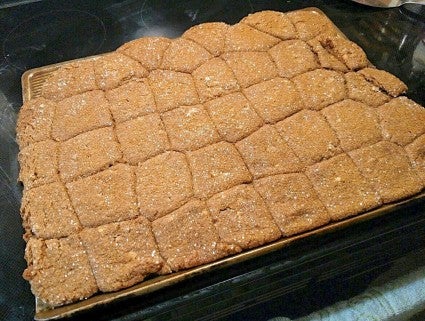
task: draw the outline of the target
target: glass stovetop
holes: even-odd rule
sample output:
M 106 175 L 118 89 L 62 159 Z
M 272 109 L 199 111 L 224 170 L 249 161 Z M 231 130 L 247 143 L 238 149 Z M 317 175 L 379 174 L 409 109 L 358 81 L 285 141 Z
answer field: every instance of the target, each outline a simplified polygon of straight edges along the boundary
M 408 96 L 425 105 L 425 8 L 414 6 L 405 8 L 383 9 L 365 7 L 349 1 L 250 1 L 246 0 L 226 1 L 158 1 L 154 0 L 92 1 L 71 0 L 41 1 L 7 1 L 0 2 L 0 234 L 0 320 L 30 320 L 34 314 L 34 299 L 27 283 L 20 276 L 25 266 L 21 222 L 19 211 L 21 192 L 16 182 L 18 169 L 16 159 L 18 149 L 14 138 L 16 115 L 22 103 L 20 77 L 24 71 L 40 66 L 110 51 L 127 41 L 149 35 L 176 37 L 193 25 L 209 21 L 236 22 L 249 13 L 266 9 L 285 11 L 314 6 L 322 9 L 348 37 L 363 47 L 373 64 L 398 76 L 409 86 Z M 363 291 L 367 285 L 400 258 L 413 251 L 423 250 L 425 246 L 425 206 L 423 202 L 386 216 L 353 226 L 342 231 L 300 242 L 277 252 L 222 270 L 198 277 L 142 298 L 129 300 L 93 312 L 85 317 L 100 320 L 135 320 L 148 317 L 159 320 L 200 318 L 207 319 L 227 318 L 234 320 L 264 320 L 277 315 L 292 317 L 302 316 L 342 299 L 346 299 Z

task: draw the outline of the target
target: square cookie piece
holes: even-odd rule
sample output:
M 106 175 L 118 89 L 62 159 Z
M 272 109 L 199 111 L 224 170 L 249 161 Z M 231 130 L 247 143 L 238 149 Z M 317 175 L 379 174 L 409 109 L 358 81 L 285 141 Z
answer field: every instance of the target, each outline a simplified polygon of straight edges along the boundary
M 319 41 L 326 50 L 335 57 L 342 62 L 351 70 L 357 70 L 366 67 L 369 63 L 366 55 L 362 48 L 353 42 L 338 35 L 321 35 L 317 37 Z
M 254 52 L 265 51 L 278 43 L 279 39 L 251 27 L 243 23 L 237 23 L 237 24 L 230 26 L 227 31 L 225 42 L 225 52 L 237 51 L 242 52 Z
M 226 53 L 222 56 L 234 73 L 240 85 L 244 88 L 265 80 L 271 79 L 277 76 L 276 68 L 272 60 L 266 52 L 234 52 L 230 53 Z
M 418 138 L 406 147 L 406 150 L 409 157 L 417 171 L 418 174 L 421 178 L 423 182 L 423 186 L 425 187 L 425 134 Z
M 289 80 L 281 78 L 275 78 L 252 86 L 245 89 L 244 93 L 258 114 L 263 118 L 266 123 L 274 123 L 283 119 L 295 113 L 304 107 L 300 96 L 295 88 L 294 84 Z
M 379 70 L 375 68 L 364 68 L 358 72 L 363 75 L 365 79 L 371 82 L 386 92 L 392 97 L 396 97 L 406 92 L 408 87 L 399 79 L 395 76 L 383 70 Z
M 151 114 L 117 124 L 116 129 L 116 133 L 123 152 L 123 158 L 128 162 L 135 165 L 163 152 L 169 148 L 169 144 L 167 135 L 160 117 L 158 114 Z
M 173 211 L 188 201 L 193 194 L 190 169 L 184 154 L 176 152 L 166 152 L 147 161 L 139 165 L 136 170 L 137 183 L 136 188 L 140 213 L 151 221 Z
M 241 154 L 248 167 L 248 168 L 255 178 L 283 173 L 295 172 L 301 170 L 303 166 L 298 158 L 278 133 L 275 128 L 267 124 L 246 138 L 236 143 L 237 148 Z
M 243 249 L 253 248 L 270 242 L 277 239 L 281 236 L 280 230 L 274 222 L 264 202 L 251 185 L 239 185 L 231 189 L 215 195 L 207 202 L 209 208 L 211 212 L 212 219 L 220 237 L 223 241 L 229 244 L 236 244 Z
M 126 55 L 140 62 L 143 67 L 150 71 L 158 68 L 162 60 L 165 51 L 171 43 L 171 40 L 163 37 L 143 37 L 126 43 L 117 49 L 117 51 Z
M 237 246 L 225 244 L 221 242 L 217 232 L 214 227 L 210 214 L 207 209 L 205 203 L 197 200 L 192 200 L 177 210 L 167 215 L 156 220 L 152 224 L 152 228 L 161 254 L 173 271 L 181 270 L 211 262 L 240 250 Z
M 59 180 L 58 169 L 58 144 L 51 140 L 46 140 L 29 145 L 20 151 L 18 157 L 20 166 L 19 179 L 23 184 L 25 189 L 28 189 L 45 184 L 54 182 Z
M 251 181 L 251 176 L 236 148 L 232 144 L 225 142 L 220 142 L 189 153 L 188 154 L 189 163 L 192 171 L 194 192 L 196 197 L 205 198 L 219 192 L 239 184 L 245 183 Z
M 187 30 L 182 36 L 182 38 L 189 39 L 201 45 L 207 50 L 214 56 L 218 56 L 223 53 L 224 49 L 225 41 L 225 37 L 229 26 L 222 22 L 210 22 L 196 25 Z
M 148 73 L 146 69 L 142 67 L 140 63 L 121 53 L 117 52 L 112 52 L 98 58 L 94 62 L 96 81 L 99 88 L 105 90 L 115 88 L 127 80 L 134 78 L 141 78 L 147 76 Z
M 379 196 L 374 190 L 371 184 L 365 179 L 351 159 L 346 154 L 342 154 L 330 159 L 314 165 L 307 169 L 306 174 L 312 183 L 320 198 L 327 209 L 332 219 L 337 220 L 342 219 L 378 206 L 381 204 Z
M 154 112 L 156 109 L 153 95 L 146 80 L 135 79 L 137 80 L 132 80 L 114 89 L 107 91 L 105 94 L 110 104 L 110 107 L 114 120 L 118 123 L 141 116 Z
M 406 97 L 398 97 L 383 105 L 378 108 L 378 113 L 383 133 L 384 139 L 389 140 L 397 144 L 404 145 L 412 142 L 417 137 L 425 133 L 425 108 Z
M 284 40 L 293 39 L 297 37 L 296 31 L 292 23 L 284 13 L 269 10 L 266 10 L 250 14 L 241 20 L 241 22 L 249 25 L 254 28 L 266 33 Z
M 327 46 L 322 45 L 318 38 L 314 38 L 310 40 L 309 39 L 308 43 L 311 48 L 316 55 L 319 62 L 322 68 L 334 70 L 346 73 L 348 70 L 347 66 L 324 48 Z
M 390 97 L 380 90 L 381 89 L 368 81 L 360 74 L 356 72 L 349 72 L 345 74 L 348 97 L 353 100 L 362 102 L 370 106 L 375 107 L 379 106 L 390 100 Z
M 93 63 L 92 59 L 85 60 L 71 63 L 61 67 L 51 73 L 44 83 L 42 89 L 42 96 L 50 100 L 59 101 L 67 97 L 89 91 L 98 89 L 96 83 Z
M 118 143 L 115 139 L 112 127 L 107 127 L 81 134 L 65 142 L 61 143 L 59 150 L 59 171 L 62 179 L 67 182 L 79 177 L 87 176 L 106 168 L 121 159 L 121 154 Z
M 181 106 L 194 105 L 199 103 L 198 93 L 197 93 L 194 82 L 191 75 L 179 72 L 162 70 L 153 70 L 149 76 L 149 82 L 155 97 L 157 109 L 160 112 L 164 112 L 175 108 Z
M 141 217 L 137 219 L 116 223 L 107 224 L 96 228 L 89 228 L 82 231 L 81 236 L 84 245 L 87 250 L 88 255 L 99 289 L 104 292 L 114 291 L 131 286 L 141 281 L 147 276 L 160 270 L 164 262 L 160 256 L 151 230 L 150 223 L 145 219 Z
M 94 175 L 66 184 L 73 205 L 81 223 L 85 227 L 91 227 L 113 222 L 126 220 L 138 216 L 137 202 L 135 192 L 135 179 L 133 169 L 130 165 L 118 164 Z
M 363 175 L 369 180 L 380 195 L 384 203 L 386 203 L 401 199 L 419 192 L 422 188 L 422 184 L 414 169 L 413 169 L 403 148 L 390 142 L 383 141 L 376 144 L 350 152 L 349 154 L 359 168 Z
M 165 69 L 177 71 L 190 73 L 199 66 L 206 61 L 212 57 L 210 53 L 205 49 L 195 42 L 187 39 L 181 38 L 173 39 L 170 45 L 164 53 L 162 61 L 161 69 Z
M 305 42 L 301 40 L 289 40 L 281 42 L 269 51 L 272 58 L 276 64 L 278 71 L 280 77 L 291 78 L 302 73 L 313 70 L 319 67 L 316 56 Z
M 60 183 L 52 183 L 43 186 L 37 187 L 25 192 L 22 199 L 21 214 L 24 224 L 25 229 L 31 234 L 39 238 L 47 239 L 64 237 L 76 232 L 81 228 L 78 218 L 73 209 L 64 186 Z
M 102 91 L 93 91 L 70 97 L 58 103 L 55 114 L 52 127 L 52 135 L 53 139 L 61 141 L 66 140 L 84 132 L 86 132 L 98 128 L 112 125 L 112 121 L 109 109 L 109 104 Z
M 362 103 L 351 100 L 344 100 L 344 101 L 334 104 L 322 110 L 322 112 L 331 126 L 335 131 L 340 141 L 343 150 L 348 151 L 376 143 L 382 139 L 380 126 L 376 110 Z
M 232 71 L 222 59 L 218 58 L 214 58 L 206 62 L 196 69 L 193 73 L 194 80 L 199 93 L 201 102 L 204 102 L 220 96 L 234 92 L 239 90 L 239 85 Z
M 98 290 L 89 262 L 86 252 L 79 238 L 75 235 L 71 235 L 70 237 L 58 239 L 44 240 L 31 238 L 26 245 L 25 256 L 28 266 L 23 273 L 23 277 L 30 282 L 32 291 L 36 297 L 44 303 L 54 307 L 84 299 L 95 294 Z
M 304 164 L 312 164 L 333 156 L 341 152 L 341 148 L 339 146 L 339 141 L 335 134 L 324 118 L 320 113 L 308 110 L 303 110 L 298 113 L 276 124 L 276 127 L 291 148 Z
M 329 222 L 330 218 L 328 212 L 319 199 L 307 177 L 300 172 L 295 174 L 290 174 L 278 175 L 267 177 L 254 181 L 254 186 L 266 203 L 276 223 L 284 236 L 288 236 L 292 235 L 316 228 Z
M 192 150 L 197 149 L 209 144 L 214 143 L 220 140 L 220 137 L 213 123 L 208 114 L 202 105 L 197 105 L 193 106 L 186 106 L 174 109 L 174 110 L 164 113 L 162 117 L 173 149 L 182 151 L 187 150 Z
M 329 105 L 337 102 L 343 100 L 346 96 L 345 80 L 344 79 L 343 74 L 335 71 L 322 69 L 317 69 L 294 77 L 293 80 L 300 94 L 306 108 L 314 110 L 319 110 Z
M 17 131 L 17 139 L 20 149 L 32 143 L 40 141 L 51 139 L 51 130 L 53 118 L 56 106 L 54 102 L 45 99 L 41 97 L 39 98 L 32 99 L 24 103 L 20 110 L 18 115 L 16 133 Z
M 319 12 L 314 10 L 298 10 L 291 12 L 287 13 L 288 17 L 295 26 L 299 37 L 303 40 L 307 40 L 315 37 L 321 34 L 335 34 L 336 31 L 331 22 L 326 16 Z
M 239 93 L 233 93 L 208 102 L 205 105 L 218 131 L 223 138 L 228 141 L 233 142 L 237 141 L 247 136 L 259 128 L 263 123 L 262 119 L 257 114 L 243 94 Z

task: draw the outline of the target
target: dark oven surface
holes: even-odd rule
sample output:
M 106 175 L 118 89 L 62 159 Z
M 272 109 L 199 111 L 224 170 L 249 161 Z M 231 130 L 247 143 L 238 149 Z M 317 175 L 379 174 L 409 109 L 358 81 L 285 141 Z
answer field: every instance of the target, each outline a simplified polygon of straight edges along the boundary
M 34 317 L 35 303 L 28 284 L 20 277 L 25 267 L 23 233 L 19 211 L 22 188 L 16 183 L 18 171 L 17 157 L 18 149 L 15 139 L 16 116 L 22 103 L 21 76 L 28 69 L 114 50 L 123 43 L 139 37 L 157 35 L 176 37 L 195 24 L 211 21 L 236 22 L 251 12 L 269 9 L 283 12 L 313 6 L 320 9 L 352 40 L 363 47 L 373 65 L 399 76 L 409 87 L 408 96 L 424 106 L 425 98 L 425 9 L 418 6 L 388 9 L 369 8 L 350 1 L 176 1 L 134 0 L 118 1 L 106 0 L 102 1 L 59 0 L 55 1 L 3 1 L 0 6 L 0 138 L 0 320 L 28 320 Z M 425 246 L 425 204 L 423 200 L 374 219 L 332 233 L 303 240 L 281 250 L 222 269 L 197 276 L 170 287 L 142 297 L 130 299 L 99 308 L 85 315 L 86 319 L 107 320 L 137 320 L 147 318 L 160 320 L 179 319 L 183 320 L 200 319 L 265 320 L 277 315 L 284 315 L 293 318 L 305 315 L 339 300 L 347 299 L 363 291 L 368 284 L 391 266 L 393 262 L 413 252 L 423 253 Z M 425 264 L 419 255 L 415 266 Z

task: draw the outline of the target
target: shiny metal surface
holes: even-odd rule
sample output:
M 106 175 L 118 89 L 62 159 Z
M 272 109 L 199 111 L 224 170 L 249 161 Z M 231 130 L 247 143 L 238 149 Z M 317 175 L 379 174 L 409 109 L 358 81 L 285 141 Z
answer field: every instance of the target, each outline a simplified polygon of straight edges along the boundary
M 406 4 L 414 4 L 425 5 L 425 0 L 351 0 L 358 3 L 366 5 L 375 7 L 388 8 L 398 7 L 403 5 Z

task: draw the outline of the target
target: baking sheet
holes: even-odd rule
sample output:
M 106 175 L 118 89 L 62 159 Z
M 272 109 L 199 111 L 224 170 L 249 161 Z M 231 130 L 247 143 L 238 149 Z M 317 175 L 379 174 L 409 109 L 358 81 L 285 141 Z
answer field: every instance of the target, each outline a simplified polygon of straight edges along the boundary
M 425 199 L 425 190 L 421 193 L 402 201 L 386 205 L 377 209 L 337 222 L 332 223 L 322 227 L 290 237 L 281 239 L 272 243 L 207 264 L 197 267 L 163 276 L 158 276 L 145 281 L 132 287 L 115 292 L 98 294 L 86 300 L 53 309 L 49 309 L 39 301 L 36 300 L 36 320 L 52 320 L 70 316 L 110 302 L 120 300 L 125 298 L 145 295 L 203 273 L 232 265 L 275 251 L 301 239 L 332 232 L 360 222 L 384 215 L 395 210 L 401 209 L 408 204 L 412 204 Z M 60 67 L 72 62 L 90 59 L 95 59 L 102 55 L 97 55 L 33 69 L 26 71 L 22 77 L 22 93 L 24 102 L 40 96 L 42 85 L 51 73 Z M 316 8 L 306 8 L 305 10 L 315 11 L 323 15 L 322 11 Z M 345 37 L 343 33 L 335 26 L 335 28 L 341 35 Z

